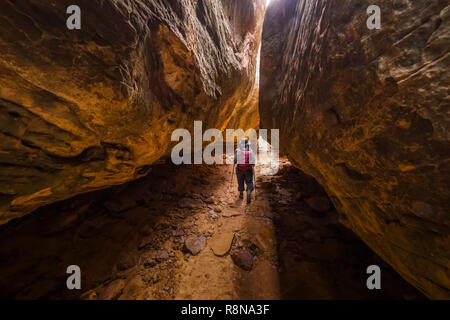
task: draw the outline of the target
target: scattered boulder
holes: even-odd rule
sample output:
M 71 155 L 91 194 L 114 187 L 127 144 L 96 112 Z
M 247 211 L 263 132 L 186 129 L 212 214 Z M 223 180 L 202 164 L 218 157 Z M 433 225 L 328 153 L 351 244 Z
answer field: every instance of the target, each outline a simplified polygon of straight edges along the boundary
M 250 252 L 245 249 L 235 249 L 230 254 L 233 261 L 236 265 L 244 270 L 248 271 L 252 270 L 253 266 L 253 256 Z
M 212 237 L 210 241 L 209 242 L 211 248 L 214 254 L 218 256 L 223 256 L 227 254 L 230 251 L 231 247 L 234 237 L 234 233 L 232 232 L 228 232 L 226 233 L 218 234 Z
M 323 196 L 313 196 L 315 197 L 308 198 L 306 201 L 309 206 L 315 211 L 320 212 L 325 212 L 329 210 L 330 210 L 331 206 L 330 207 L 330 202 L 328 198 Z
M 187 238 L 185 242 L 185 249 L 194 256 L 198 254 L 205 248 L 206 244 L 206 238 L 203 236 L 199 237 L 193 236 L 188 238 Z
M 210 209 L 209 214 L 210 219 L 215 220 L 218 218 L 215 212 L 213 211 L 215 210 L 211 210 Z
M 162 262 L 168 259 L 169 259 L 169 253 L 165 250 L 159 250 L 158 252 L 157 250 L 155 257 L 158 262 Z

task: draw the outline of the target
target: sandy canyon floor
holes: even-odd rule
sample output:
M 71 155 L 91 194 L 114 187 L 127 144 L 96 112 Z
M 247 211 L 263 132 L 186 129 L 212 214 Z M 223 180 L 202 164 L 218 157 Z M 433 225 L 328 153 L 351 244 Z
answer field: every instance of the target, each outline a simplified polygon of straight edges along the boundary
M 239 199 L 236 180 L 230 190 L 231 165 L 176 166 L 162 161 L 152 166 L 149 175 L 136 181 L 83 195 L 42 208 L 27 216 L 0 227 L 0 294 L 2 298 L 28 299 L 35 298 L 58 299 L 418 299 L 425 298 L 398 275 L 349 230 L 339 223 L 338 216 L 326 194 L 315 180 L 292 166 L 286 158 L 279 159 L 280 169 L 276 175 L 261 175 L 269 169 L 267 164 L 257 165 L 257 197 L 249 204 Z M 373 264 L 380 265 L 382 272 L 382 290 L 369 291 L 366 287 L 366 268 Z M 70 265 L 80 265 L 82 276 L 82 290 L 68 290 L 66 286 L 66 268 Z

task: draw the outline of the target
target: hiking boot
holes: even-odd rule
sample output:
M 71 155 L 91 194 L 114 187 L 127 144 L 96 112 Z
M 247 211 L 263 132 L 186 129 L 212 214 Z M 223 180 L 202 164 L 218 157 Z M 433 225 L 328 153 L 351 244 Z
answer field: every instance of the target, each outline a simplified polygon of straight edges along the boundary
M 250 203 L 251 201 L 251 191 L 247 191 L 247 203 Z
M 240 191 L 239 198 L 241 199 L 245 198 L 244 197 L 243 191 Z

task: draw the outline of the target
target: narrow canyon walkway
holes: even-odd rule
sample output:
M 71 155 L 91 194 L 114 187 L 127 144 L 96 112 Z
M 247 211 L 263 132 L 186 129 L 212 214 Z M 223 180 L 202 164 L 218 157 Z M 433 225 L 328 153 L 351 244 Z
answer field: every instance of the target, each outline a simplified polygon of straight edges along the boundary
M 326 194 L 313 179 L 292 166 L 286 158 L 279 161 L 280 169 L 276 175 L 261 175 L 268 165 L 257 165 L 257 198 L 249 205 L 239 199 L 235 180 L 232 189 L 229 188 L 231 165 L 194 165 L 177 167 L 162 160 L 150 167 L 150 174 L 136 181 L 83 195 L 42 208 L 27 216 L 0 227 L 0 298 L 30 299 L 35 298 L 61 299 L 243 299 L 414 299 L 424 297 L 402 279 L 350 231 L 339 223 L 338 216 Z M 372 264 L 378 264 L 382 270 L 382 290 L 369 291 L 366 287 L 366 267 Z M 67 290 L 66 285 L 66 267 L 73 264 L 80 266 L 82 274 L 82 290 Z

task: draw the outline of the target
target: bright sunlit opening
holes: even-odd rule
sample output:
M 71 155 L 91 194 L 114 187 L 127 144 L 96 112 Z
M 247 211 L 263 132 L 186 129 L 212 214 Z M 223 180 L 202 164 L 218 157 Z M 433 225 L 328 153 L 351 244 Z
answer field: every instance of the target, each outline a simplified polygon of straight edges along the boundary
M 271 1 L 272 0 L 266 0 L 266 7 L 269 6 L 269 5 Z

